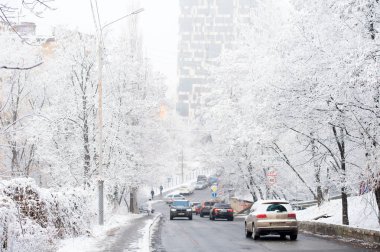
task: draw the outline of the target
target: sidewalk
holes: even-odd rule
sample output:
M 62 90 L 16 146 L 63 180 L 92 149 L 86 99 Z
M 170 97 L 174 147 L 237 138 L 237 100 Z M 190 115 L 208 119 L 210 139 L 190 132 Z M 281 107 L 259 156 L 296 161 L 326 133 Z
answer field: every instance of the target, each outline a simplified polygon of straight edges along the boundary
M 121 227 L 112 234 L 111 234 L 105 239 L 97 243 L 98 251 L 113 251 L 117 252 L 122 251 L 136 251 L 149 252 L 150 242 L 149 234 L 149 230 L 150 226 L 154 219 L 155 215 L 145 215 L 140 218 L 132 220 L 131 222 L 126 225 Z
M 91 234 L 87 236 L 82 236 L 61 241 L 59 245 L 58 252 L 96 252 L 105 251 L 116 252 L 127 251 L 133 252 L 137 251 L 145 252 L 149 252 L 151 243 L 150 230 L 151 226 L 156 220 L 160 213 L 155 213 L 148 216 L 147 214 L 130 214 L 115 214 L 106 222 L 104 226 L 96 226 L 91 230 Z M 163 198 L 166 194 L 177 190 L 183 183 L 170 188 L 163 190 Z M 163 199 L 157 194 L 152 202 L 154 209 L 154 204 Z M 185 184 L 192 182 L 188 180 Z
M 60 245 L 59 252 L 88 252 L 111 251 L 119 252 L 124 251 L 136 251 L 149 252 L 150 248 L 150 227 L 157 216 L 157 214 L 152 214 L 148 216 L 147 214 L 128 214 L 126 215 L 117 215 L 113 216 L 113 219 L 104 226 L 95 228 L 90 236 L 83 236 L 71 239 L 64 240 Z

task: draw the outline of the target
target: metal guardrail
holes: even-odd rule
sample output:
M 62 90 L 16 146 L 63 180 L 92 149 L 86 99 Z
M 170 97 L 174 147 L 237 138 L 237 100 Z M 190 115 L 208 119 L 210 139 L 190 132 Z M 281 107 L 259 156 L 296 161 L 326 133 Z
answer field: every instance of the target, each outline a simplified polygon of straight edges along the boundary
M 294 201 L 290 201 L 291 205 L 295 208 L 302 209 L 304 209 L 311 206 L 317 205 L 317 200 L 312 200 L 308 201 L 298 201 L 300 202 Z M 329 197 L 328 200 L 342 199 L 342 195 L 340 194 Z M 352 193 L 347 193 L 347 195 L 348 197 L 357 195 L 358 194 Z

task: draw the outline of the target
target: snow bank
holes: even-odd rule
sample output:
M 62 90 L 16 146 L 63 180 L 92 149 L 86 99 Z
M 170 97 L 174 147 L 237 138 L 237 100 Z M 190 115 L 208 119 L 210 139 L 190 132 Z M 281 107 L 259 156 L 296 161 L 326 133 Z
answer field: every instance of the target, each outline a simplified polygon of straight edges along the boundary
M 108 221 L 105 222 L 103 226 L 95 225 L 89 234 L 63 240 L 60 242 L 58 252 L 75 252 L 80 251 L 84 252 L 89 251 L 105 251 L 99 244 L 107 240 L 107 238 L 114 236 L 118 231 L 121 227 L 126 225 L 133 219 L 141 218 L 143 216 L 136 214 L 127 214 L 115 214 L 110 217 Z
M 348 198 L 348 210 L 349 220 L 350 226 L 367 229 L 378 230 L 380 231 L 380 226 L 377 219 L 378 213 L 374 193 L 369 193 L 364 195 L 358 196 L 353 196 Z M 332 217 L 326 218 L 321 218 L 315 221 L 326 223 L 335 224 L 342 224 L 342 212 L 341 199 L 336 200 L 332 200 L 328 202 L 323 203 L 320 207 L 314 206 L 308 208 L 297 212 L 297 216 L 298 220 L 303 221 L 311 221 L 315 218 L 321 216 L 325 214 Z
M 154 220 L 150 219 L 145 221 L 145 226 L 138 231 L 141 234 L 140 239 L 131 245 L 131 248 L 137 251 L 144 252 L 149 252 L 150 250 L 150 228 Z
M 50 189 L 39 188 L 33 179 L 21 178 L 8 181 L 0 181 L 0 247 L 5 251 L 52 251 L 55 247 L 58 239 L 85 234 L 89 228 L 92 220 L 95 214 L 92 205 L 91 193 L 78 188 L 62 190 L 58 192 Z

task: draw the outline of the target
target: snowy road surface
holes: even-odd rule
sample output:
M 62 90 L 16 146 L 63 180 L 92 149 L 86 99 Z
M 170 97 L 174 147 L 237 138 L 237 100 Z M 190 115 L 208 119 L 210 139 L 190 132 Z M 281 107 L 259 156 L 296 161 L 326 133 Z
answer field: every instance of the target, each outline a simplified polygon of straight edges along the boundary
M 287 236 L 287 240 L 282 240 L 277 236 L 262 237 L 259 241 L 245 238 L 243 225 L 244 225 L 243 219 L 236 219 L 232 222 L 222 220 L 210 221 L 208 217 L 204 218 L 194 215 L 192 221 L 185 219 L 181 219 L 169 220 L 169 208 L 165 203 L 161 202 L 156 204 L 155 208 L 157 212 L 162 212 L 164 217 L 161 221 L 161 226 L 153 238 L 154 246 L 155 251 L 177 252 L 186 252 L 217 251 L 221 252 L 226 251 L 253 251 L 257 252 L 266 251 L 338 251 L 346 252 L 355 251 L 376 251 L 354 246 L 348 243 L 320 237 L 312 235 L 300 234 L 297 241 L 290 241 Z M 209 198 L 209 190 L 206 189 L 201 191 L 197 191 L 189 198 L 195 201 L 200 201 Z

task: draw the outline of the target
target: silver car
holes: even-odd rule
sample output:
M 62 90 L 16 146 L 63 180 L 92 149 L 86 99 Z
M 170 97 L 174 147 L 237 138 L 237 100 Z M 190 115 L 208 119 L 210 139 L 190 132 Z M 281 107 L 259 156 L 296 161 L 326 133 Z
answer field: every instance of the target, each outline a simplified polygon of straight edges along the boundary
M 164 200 L 167 204 L 171 204 L 173 201 L 178 200 L 185 200 L 185 197 L 183 195 L 179 194 L 171 193 L 173 194 L 169 194 L 165 196 Z
M 249 215 L 245 219 L 245 234 L 247 238 L 252 237 L 256 240 L 262 235 L 276 234 L 280 235 L 281 238 L 285 239 L 288 234 L 291 240 L 296 240 L 298 233 L 298 223 L 296 218 L 296 214 L 294 213 L 290 204 L 288 201 L 280 200 L 261 200 L 254 203 L 251 208 Z

